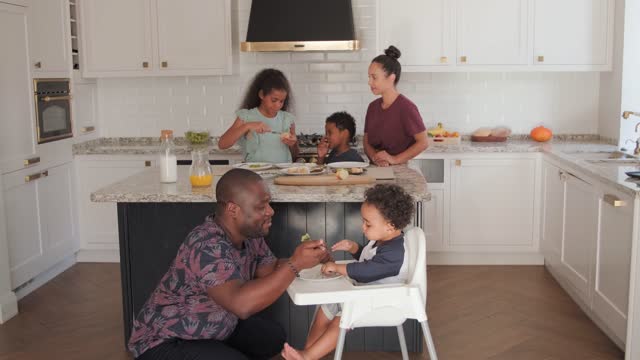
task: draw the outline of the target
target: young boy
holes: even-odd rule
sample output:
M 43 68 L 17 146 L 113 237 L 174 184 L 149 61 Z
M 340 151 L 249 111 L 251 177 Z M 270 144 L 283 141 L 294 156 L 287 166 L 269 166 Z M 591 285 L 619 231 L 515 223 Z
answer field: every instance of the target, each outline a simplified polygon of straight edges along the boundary
M 327 119 L 325 125 L 325 136 L 318 146 L 318 163 L 319 165 L 337 162 L 351 161 L 356 162 L 365 162 L 355 149 L 351 149 L 349 144 L 355 137 L 355 121 L 353 117 L 346 112 L 337 112 L 330 115 Z
M 397 185 L 393 184 L 377 185 L 365 192 L 365 200 L 361 208 L 361 213 L 363 221 L 362 230 L 369 243 L 364 247 L 351 240 L 343 240 L 333 245 L 332 251 L 340 250 L 349 252 L 358 262 L 346 264 L 337 264 L 333 262 L 326 262 L 321 269 L 325 273 L 339 273 L 349 277 L 359 283 L 376 284 L 387 283 L 404 283 L 408 278 L 408 255 L 405 250 L 403 229 L 412 222 L 415 203 L 409 194 Z M 341 304 L 329 304 L 320 306 L 316 313 L 304 350 L 296 350 L 286 343 L 281 354 L 287 360 L 306 360 L 319 359 L 335 349 L 339 333 L 339 327 L 341 311 Z

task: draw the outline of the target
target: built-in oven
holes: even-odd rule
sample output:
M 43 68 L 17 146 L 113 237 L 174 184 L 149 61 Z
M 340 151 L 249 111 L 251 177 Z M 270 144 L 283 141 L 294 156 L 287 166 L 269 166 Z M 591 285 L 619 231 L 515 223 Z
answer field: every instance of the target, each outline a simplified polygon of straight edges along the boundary
M 70 83 L 69 79 L 62 78 L 56 79 L 34 79 L 35 101 L 36 127 L 37 142 L 39 144 L 72 137 L 73 135 L 71 113 L 71 102 Z

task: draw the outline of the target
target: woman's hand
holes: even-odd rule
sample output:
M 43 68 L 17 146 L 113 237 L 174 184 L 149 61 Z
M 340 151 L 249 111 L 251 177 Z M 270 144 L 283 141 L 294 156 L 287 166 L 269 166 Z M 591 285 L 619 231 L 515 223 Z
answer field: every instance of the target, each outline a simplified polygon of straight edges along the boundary
M 272 131 L 271 130 L 271 129 L 268 125 L 263 122 L 258 121 L 256 122 L 246 122 L 245 125 L 249 131 L 255 131 L 255 132 L 260 134 L 268 132 Z
M 374 161 L 377 165 L 381 166 L 383 166 L 377 163 L 380 163 L 386 162 L 387 166 L 396 164 L 396 160 L 395 157 L 389 154 L 384 150 L 383 150 L 381 151 L 380 151 L 375 154 Z
M 326 137 L 323 137 L 320 141 L 317 147 L 317 151 L 318 159 L 324 159 L 326 156 L 329 150 L 328 141 Z
M 353 241 L 345 239 L 340 241 L 332 246 L 331 251 L 346 251 L 352 254 L 355 254 L 358 250 L 358 244 Z

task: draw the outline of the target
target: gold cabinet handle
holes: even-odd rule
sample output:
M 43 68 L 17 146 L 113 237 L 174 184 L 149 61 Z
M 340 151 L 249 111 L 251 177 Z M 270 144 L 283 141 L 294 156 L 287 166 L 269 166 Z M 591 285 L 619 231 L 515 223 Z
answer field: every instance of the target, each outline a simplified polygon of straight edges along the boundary
M 42 63 L 39 61 L 35 63 L 34 66 L 35 68 L 40 69 L 42 67 Z
M 161 65 L 163 68 L 167 68 L 168 66 L 168 62 L 166 61 L 162 61 Z
M 34 158 L 25 159 L 24 162 L 24 167 L 29 166 L 40 162 L 40 157 L 32 157 Z
M 633 115 L 634 116 L 640 116 L 640 112 L 626 111 L 624 111 L 622 115 L 622 116 L 624 119 L 628 119 L 629 117 Z
M 611 194 L 605 194 L 603 197 L 603 201 L 610 205 L 614 207 L 622 207 L 626 206 L 626 201 L 622 200 L 616 196 Z
M 143 61 L 145 62 L 142 62 L 142 66 L 143 68 L 147 68 L 149 67 L 149 63 L 147 61 Z
M 544 56 L 538 56 L 537 59 L 538 62 L 544 62 Z
M 35 173 L 37 174 L 33 174 L 25 176 L 24 181 L 25 179 L 25 183 L 26 183 L 39 179 L 42 175 L 42 173 Z
M 446 63 L 448 62 L 448 58 L 446 56 L 442 56 L 441 58 L 440 56 L 440 63 Z
M 460 160 L 455 160 L 455 166 L 460 166 L 462 165 L 462 161 Z
M 151 167 L 151 161 L 145 161 L 145 167 Z
M 462 63 L 466 63 L 467 61 L 467 56 L 461 56 L 460 60 Z
M 42 101 L 47 102 L 61 100 L 68 100 L 72 99 L 72 96 L 70 95 L 66 96 L 56 96 L 50 97 L 52 96 L 45 96 L 43 99 L 42 97 Z
M 82 133 L 86 133 L 95 131 L 95 126 L 88 126 L 86 127 L 82 127 L 81 130 Z

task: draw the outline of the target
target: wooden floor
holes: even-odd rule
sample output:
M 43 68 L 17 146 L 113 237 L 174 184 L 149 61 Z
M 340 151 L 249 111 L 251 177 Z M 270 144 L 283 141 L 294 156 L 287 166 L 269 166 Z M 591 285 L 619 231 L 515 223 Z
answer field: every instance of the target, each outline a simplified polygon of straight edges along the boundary
M 428 311 L 431 329 L 440 359 L 510 359 L 526 360 L 563 359 L 623 359 L 624 355 L 578 308 L 542 266 L 433 266 L 428 270 Z M 117 264 L 78 264 L 19 302 L 20 314 L 0 327 L 0 359 L 82 359 L 131 360 L 123 345 L 119 268 Z M 383 353 L 347 353 L 344 359 L 399 359 L 401 354 Z M 426 354 L 413 354 L 411 359 L 428 359 Z

